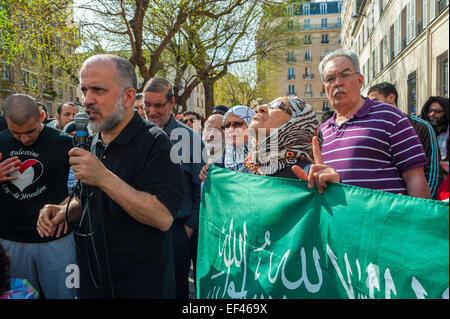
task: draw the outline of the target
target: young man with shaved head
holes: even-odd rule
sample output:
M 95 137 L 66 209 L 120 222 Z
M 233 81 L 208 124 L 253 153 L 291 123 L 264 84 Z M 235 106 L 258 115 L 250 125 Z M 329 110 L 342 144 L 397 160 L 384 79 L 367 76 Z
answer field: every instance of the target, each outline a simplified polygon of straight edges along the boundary
M 66 287 L 66 266 L 76 263 L 75 252 L 75 245 L 73 234 L 67 234 L 67 228 L 62 232 L 62 224 L 55 235 L 43 238 L 39 236 L 36 226 L 40 209 L 47 204 L 61 204 L 66 202 L 68 194 L 67 183 L 69 168 L 69 158 L 68 153 L 72 146 L 72 137 L 52 128 L 43 125 L 40 120 L 40 113 L 37 103 L 29 95 L 15 94 L 5 99 L 3 111 L 9 129 L 0 131 L 0 242 L 12 256 L 11 277 L 26 278 L 43 298 L 75 298 L 75 290 Z

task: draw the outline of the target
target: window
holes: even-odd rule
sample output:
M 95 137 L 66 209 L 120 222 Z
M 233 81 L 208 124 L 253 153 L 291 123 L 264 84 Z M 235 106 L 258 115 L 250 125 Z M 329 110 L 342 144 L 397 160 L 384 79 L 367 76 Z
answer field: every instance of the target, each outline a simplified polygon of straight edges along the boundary
M 411 0 L 407 3 L 406 8 L 406 26 L 407 30 L 406 35 L 406 43 L 408 44 L 415 38 L 416 34 L 416 22 L 415 24 L 416 16 L 416 0 Z
M 416 77 L 416 72 L 414 72 L 410 74 L 409 73 L 407 81 L 408 97 L 408 114 L 412 115 L 416 115 L 417 105 L 417 98 Z
M 330 111 L 330 106 L 329 101 L 323 101 L 322 110 L 324 112 Z
M 57 90 L 58 96 L 62 97 L 63 93 L 63 89 L 62 84 L 60 81 L 57 81 Z
M 288 93 L 289 91 L 288 95 L 295 95 L 295 85 L 289 85 L 288 88 Z
M 444 96 L 448 97 L 448 84 L 449 86 L 448 79 L 448 53 L 446 52 L 445 54 L 439 57 L 438 58 L 438 64 L 437 62 L 438 70 L 438 92 L 440 96 Z
M 327 14 L 327 3 L 320 3 L 320 14 Z
M 289 6 L 288 4 L 287 11 L 287 15 L 289 16 L 293 16 L 293 10 L 294 8 L 292 4 L 290 4 Z
M 10 65 L 4 62 L 0 62 L 1 72 L 1 80 L 6 81 L 10 81 L 11 79 L 11 70 Z
M 293 31 L 294 29 L 294 22 L 291 20 L 290 19 L 287 23 L 287 30 L 289 31 Z
M 304 38 L 304 44 L 312 44 L 311 35 L 305 35 Z
M 21 71 L 22 79 L 22 86 L 24 87 L 28 87 L 29 81 L 29 72 L 25 70 L 22 69 Z
M 311 62 L 312 60 L 311 54 L 311 50 L 305 50 L 305 61 L 307 62 Z
M 291 63 L 296 61 L 294 53 L 294 51 L 288 51 L 288 55 L 287 60 L 288 63 Z
M 338 16 L 337 23 L 337 27 L 340 28 L 342 27 L 342 19 L 339 17 Z
M 321 43 L 324 44 L 325 44 L 329 43 L 328 36 L 328 34 L 322 34 L 322 39 Z
M 310 4 L 303 4 L 303 14 L 306 15 L 310 15 Z
M 294 68 L 293 67 L 289 67 L 291 68 L 288 68 L 288 80 L 294 80 L 295 78 Z
M 401 49 L 401 16 L 400 14 L 394 23 L 393 33 L 394 41 L 393 40 L 394 48 L 394 57 L 398 55 L 400 53 Z
M 375 49 L 372 53 L 373 72 L 372 78 L 373 77 L 374 79 L 377 73 L 377 56 L 378 48 L 375 48 Z
M 422 7 L 422 25 L 424 29 L 427 25 L 427 19 L 428 5 L 428 1 L 430 0 L 423 0 Z
M 304 22 L 304 28 L 306 29 L 310 29 L 310 20 L 309 19 L 305 19 Z
M 321 26 L 322 28 L 326 28 L 328 27 L 327 20 L 328 22 L 327 18 L 322 18 L 321 21 Z
M 306 84 L 305 89 L 305 97 L 312 97 L 312 85 L 310 84 Z
M 312 73 L 312 68 L 310 66 L 306 66 L 308 67 L 305 67 L 305 73 L 303 77 L 305 79 L 313 79 L 314 77 L 314 75 Z

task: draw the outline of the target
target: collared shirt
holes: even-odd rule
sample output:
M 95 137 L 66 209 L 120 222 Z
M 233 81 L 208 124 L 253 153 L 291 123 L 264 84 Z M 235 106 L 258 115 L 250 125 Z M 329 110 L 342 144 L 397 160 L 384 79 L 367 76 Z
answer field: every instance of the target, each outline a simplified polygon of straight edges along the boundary
M 339 174 L 343 183 L 382 191 L 406 194 L 406 187 L 401 175 L 408 170 L 425 165 L 427 161 L 422 145 L 408 119 L 400 110 L 388 104 L 373 101 L 367 98 L 361 108 L 345 122 L 339 126 L 335 121 L 336 115 L 321 125 L 324 141 L 322 147 L 322 154 L 324 163 L 333 167 Z
M 171 116 L 171 119 L 163 129 L 170 139 L 172 143 L 171 158 L 172 162 L 178 163 L 182 171 L 184 188 L 185 194 L 180 208 L 174 217 L 177 219 L 185 219 L 184 224 L 193 229 L 198 229 L 198 223 L 201 195 L 201 181 L 198 176 L 205 163 L 202 156 L 206 149 L 200 136 L 191 129 Z
M 101 189 L 93 188 L 93 196 L 90 201 L 91 221 L 97 252 L 95 256 L 89 237 L 77 237 L 77 260 L 80 267 L 80 298 L 93 298 L 110 297 L 110 291 L 105 254 L 107 250 L 116 298 L 174 298 L 174 278 L 172 236 L 170 231 L 165 232 L 153 227 L 141 223 L 132 217 L 106 194 Z M 164 132 L 154 124 L 144 121 L 136 111 L 134 117 L 113 141 L 105 147 L 98 132 L 93 139 L 91 150 L 107 168 L 125 182 L 137 190 L 155 195 L 162 204 L 174 215 L 179 209 L 183 195 L 183 185 L 178 181 L 182 178 L 179 167 L 170 161 L 170 153 L 171 143 Z M 98 255 L 103 283 L 101 292 L 95 289 L 90 275 L 99 283 L 100 277 L 95 264 Z M 86 233 L 91 232 L 86 221 L 82 230 Z M 83 210 L 87 203 L 83 200 Z

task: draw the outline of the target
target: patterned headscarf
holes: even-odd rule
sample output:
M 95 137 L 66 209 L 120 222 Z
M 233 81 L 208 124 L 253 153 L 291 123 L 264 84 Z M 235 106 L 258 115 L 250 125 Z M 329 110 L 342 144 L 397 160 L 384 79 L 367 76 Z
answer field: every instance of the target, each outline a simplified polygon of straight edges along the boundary
M 248 143 L 239 146 L 235 146 L 225 143 L 224 160 L 224 167 L 231 170 L 244 173 L 250 173 L 244 166 L 244 161 L 248 154 L 249 147 Z M 246 122 L 247 126 L 251 123 L 252 119 L 256 114 L 256 112 L 246 106 L 237 105 L 233 107 L 227 111 L 224 115 L 223 120 L 223 126 L 225 125 L 226 119 L 229 114 L 233 114 L 241 118 Z
M 245 162 L 245 167 L 250 170 L 253 174 L 266 175 L 271 175 L 284 168 L 296 164 L 299 159 L 306 160 L 313 162 L 312 138 L 317 135 L 319 140 L 320 145 L 323 140 L 319 127 L 320 125 L 316 115 L 311 106 L 307 105 L 303 99 L 299 97 L 289 97 L 289 108 L 291 112 L 291 119 L 279 127 L 274 129 L 264 140 L 258 143 L 254 143 L 255 147 L 248 156 Z

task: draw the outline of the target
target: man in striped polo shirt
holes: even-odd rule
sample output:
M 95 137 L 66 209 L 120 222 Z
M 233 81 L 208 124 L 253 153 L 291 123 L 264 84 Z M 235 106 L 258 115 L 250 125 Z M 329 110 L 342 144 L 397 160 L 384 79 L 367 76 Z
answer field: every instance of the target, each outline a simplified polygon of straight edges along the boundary
M 333 167 L 339 174 L 343 183 L 372 189 L 417 197 L 430 198 L 430 190 L 425 178 L 423 166 L 428 163 L 422 146 L 412 126 L 404 114 L 393 106 L 385 103 L 375 102 L 368 98 L 364 98 L 359 94 L 365 80 L 360 72 L 358 56 L 352 51 L 344 49 L 338 49 L 325 57 L 320 64 L 319 68 L 325 91 L 330 102 L 336 111 L 335 115 L 321 125 L 324 141 L 322 148 L 322 154 L 324 163 Z
M 436 198 L 437 189 L 445 179 L 444 169 L 440 165 L 440 153 L 436 135 L 432 126 L 430 123 L 413 115 L 405 115 L 411 123 L 420 140 L 427 158 L 427 163 L 424 168 L 425 177 L 429 186 L 432 198 Z M 398 108 L 398 92 L 393 84 L 386 82 L 381 82 L 371 87 L 368 92 L 368 97 L 374 101 L 378 101 L 390 104 Z

